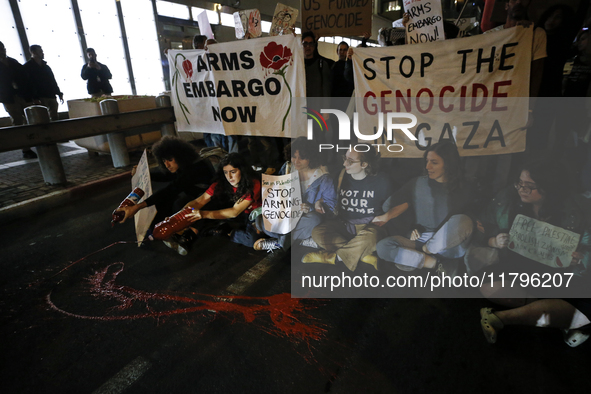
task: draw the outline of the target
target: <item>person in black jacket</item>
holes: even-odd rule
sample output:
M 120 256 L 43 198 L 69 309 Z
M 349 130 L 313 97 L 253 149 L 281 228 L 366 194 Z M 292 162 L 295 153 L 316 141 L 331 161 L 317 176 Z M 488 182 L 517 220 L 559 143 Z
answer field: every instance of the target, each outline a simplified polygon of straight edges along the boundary
M 126 213 L 121 223 L 132 217 L 141 209 L 155 205 L 158 212 L 154 220 L 155 224 L 182 209 L 187 202 L 195 199 L 205 192 L 211 183 L 215 173 L 213 166 L 208 160 L 201 160 L 199 155 L 193 145 L 177 137 L 166 136 L 152 146 L 152 154 L 157 160 L 163 172 L 155 172 L 151 174 L 152 181 L 172 181 L 165 187 L 157 191 L 140 204 L 118 209 Z
M 44 60 L 44 53 L 41 45 L 31 45 L 30 48 L 31 59 L 23 65 L 30 83 L 34 102 L 48 108 L 51 120 L 54 121 L 58 120 L 58 104 L 56 94 L 59 98 L 61 103 L 64 104 L 63 94 L 60 90 L 54 75 L 51 69 Z
M 21 125 L 25 124 L 24 108 L 32 104 L 31 94 L 26 73 L 22 65 L 16 60 L 7 56 L 6 48 L 2 42 L 0 42 L 0 100 L 11 119 L 13 126 Z M 29 148 L 22 151 L 24 159 L 32 159 L 37 157 L 35 152 Z
M 109 83 L 109 79 L 112 79 L 112 75 L 107 66 L 96 61 L 97 56 L 95 50 L 92 48 L 88 48 L 86 52 L 89 59 L 88 63 L 84 65 L 81 72 L 81 76 L 83 80 L 87 80 L 87 89 L 89 94 L 93 97 L 100 97 L 103 95 L 111 95 L 113 89 Z

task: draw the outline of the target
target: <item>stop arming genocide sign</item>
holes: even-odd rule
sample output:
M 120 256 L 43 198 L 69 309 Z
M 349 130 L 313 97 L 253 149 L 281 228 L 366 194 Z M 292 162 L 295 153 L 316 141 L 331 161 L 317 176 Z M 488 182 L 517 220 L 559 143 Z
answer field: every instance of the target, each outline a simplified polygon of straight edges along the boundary
M 291 174 L 279 176 L 262 175 L 262 213 L 265 230 L 280 234 L 286 234 L 291 232 L 297 224 L 302 214 L 301 207 L 302 198 L 298 172 L 297 171 Z
M 168 55 L 171 79 L 172 102 L 174 107 L 178 130 L 231 135 L 253 135 L 283 137 L 290 137 L 292 129 L 305 128 L 305 118 L 293 116 L 294 112 L 299 113 L 293 106 L 293 97 L 305 97 L 305 80 L 303 56 L 300 44 L 297 39 L 291 35 L 244 40 L 211 45 L 208 51 L 201 50 L 169 51 Z M 296 124 L 300 118 L 301 124 Z
M 401 144 L 404 150 L 393 154 L 385 149 L 380 150 L 385 157 L 421 157 L 429 145 L 444 139 L 454 139 L 461 156 L 493 155 L 524 151 L 529 104 L 529 90 L 533 29 L 520 26 L 494 33 L 439 42 L 378 48 L 355 48 L 353 59 L 355 79 L 356 108 L 360 131 L 378 144 Z M 392 123 L 408 123 L 408 130 L 391 130 L 386 123 L 394 114 L 389 113 L 409 113 L 416 116 L 416 123 L 410 123 L 402 117 Z
M 554 268 L 564 268 L 569 266 L 572 260 L 572 253 L 576 251 L 581 235 L 520 214 L 516 216 L 509 234 L 510 238 L 509 249 L 525 257 Z

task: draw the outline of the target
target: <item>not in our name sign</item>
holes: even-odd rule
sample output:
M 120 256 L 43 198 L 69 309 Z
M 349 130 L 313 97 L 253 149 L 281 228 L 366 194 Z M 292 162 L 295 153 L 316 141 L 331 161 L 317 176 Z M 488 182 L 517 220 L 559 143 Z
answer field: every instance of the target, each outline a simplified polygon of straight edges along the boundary
M 554 268 L 564 268 L 570 265 L 572 258 L 572 253 L 575 252 L 580 239 L 580 235 L 556 226 L 520 214 L 516 216 L 509 234 L 510 238 L 509 249 L 523 256 Z

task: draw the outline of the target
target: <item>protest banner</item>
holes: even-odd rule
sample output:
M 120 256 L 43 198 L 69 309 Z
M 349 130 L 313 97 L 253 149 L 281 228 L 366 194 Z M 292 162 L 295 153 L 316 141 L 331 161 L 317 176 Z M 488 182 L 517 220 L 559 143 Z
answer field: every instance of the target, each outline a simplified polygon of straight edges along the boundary
M 146 150 L 145 149 L 137 166 L 136 172 L 132 178 L 132 190 L 137 187 L 144 191 L 144 196 L 138 203 L 142 202 L 152 195 L 152 188 L 149 167 Z M 138 211 L 134 217 L 136 237 L 137 237 L 138 244 L 144 240 L 144 237 L 150 226 L 157 212 L 155 205 Z
M 513 251 L 525 257 L 554 268 L 564 268 L 570 265 L 572 258 L 572 253 L 576 251 L 580 239 L 580 235 L 556 226 L 519 214 L 516 217 L 509 233 L 510 237 L 508 248 Z
M 280 234 L 286 234 L 291 232 L 297 224 L 302 214 L 301 207 L 302 199 L 298 171 L 293 173 L 281 176 L 275 176 L 262 174 L 262 181 L 261 185 L 262 197 L 262 213 L 265 230 Z
M 258 9 L 250 9 L 248 10 L 243 10 L 236 12 L 233 14 L 235 22 L 235 34 L 237 39 L 243 39 L 248 34 L 249 38 L 255 38 L 260 37 L 262 33 L 261 26 L 261 18 L 260 13 Z
M 303 56 L 299 40 L 290 35 L 216 44 L 209 48 L 209 52 L 197 50 L 182 51 L 172 50 L 168 53 L 170 68 L 172 95 L 178 130 L 233 135 L 252 135 L 282 137 L 290 137 L 292 128 L 305 128 L 305 118 L 293 115 L 298 112 L 294 106 L 294 97 L 305 97 L 305 80 Z
M 200 33 L 203 35 L 207 36 L 208 39 L 213 39 L 215 38 L 208 19 L 206 10 L 204 11 L 199 14 L 198 13 L 197 19 Z
M 372 0 L 356 0 L 352 1 L 340 0 L 304 0 L 301 2 L 302 26 L 302 31 L 311 31 L 320 36 L 361 36 L 366 32 L 371 31 L 372 21 Z
M 410 19 L 406 26 L 406 32 L 407 44 L 413 44 L 430 42 L 445 39 L 443 24 L 442 9 L 440 0 L 403 0 L 404 9 L 409 15 Z
M 455 141 L 461 156 L 493 155 L 524 151 L 529 101 L 529 77 L 530 73 L 533 29 L 520 26 L 494 33 L 466 38 L 406 46 L 378 48 L 356 48 L 353 57 L 357 116 L 352 121 L 354 133 L 361 139 L 384 145 L 379 148 L 383 157 L 421 157 L 430 144 L 447 139 Z M 346 128 L 339 126 L 340 132 L 350 133 Z M 395 144 L 395 149 L 388 149 Z

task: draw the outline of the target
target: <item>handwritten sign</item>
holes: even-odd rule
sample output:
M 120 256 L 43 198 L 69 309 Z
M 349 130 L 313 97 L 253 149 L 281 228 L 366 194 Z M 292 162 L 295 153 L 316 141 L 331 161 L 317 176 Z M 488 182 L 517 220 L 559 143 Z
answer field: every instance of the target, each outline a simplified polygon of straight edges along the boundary
M 553 225 L 520 214 L 516 216 L 509 234 L 510 238 L 509 249 L 525 257 L 549 266 L 556 268 L 564 268 L 570 265 L 572 258 L 572 254 L 576 249 L 580 239 L 580 235 Z
M 286 31 L 295 27 L 296 22 L 299 11 L 296 9 L 285 5 L 280 3 L 277 3 L 274 14 L 271 27 L 269 32 L 270 36 L 276 36 L 286 34 Z
M 339 36 L 362 35 L 364 32 L 371 31 L 372 17 L 372 0 L 304 0 L 301 2 L 302 20 L 302 31 L 312 31 L 320 36 Z
M 146 150 L 145 149 L 138 164 L 136 172 L 132 179 L 132 190 L 136 187 L 138 187 L 144 191 L 144 197 L 138 203 L 142 202 L 152 195 L 152 188 L 149 167 Z M 138 241 L 139 242 L 143 241 L 144 237 L 150 226 L 157 212 L 155 205 L 141 210 L 134 216 L 136 236 Z
M 403 0 L 404 9 L 410 16 L 410 20 L 406 27 L 407 44 L 411 44 L 422 43 L 445 39 L 443 25 L 441 1 L 427 0 Z
M 260 37 L 262 33 L 261 26 L 261 18 L 260 13 L 258 9 L 250 9 L 236 12 L 233 14 L 235 22 L 235 30 L 236 38 L 240 39 L 244 38 L 248 34 L 252 38 Z
M 201 34 L 207 36 L 208 39 L 213 39 L 215 38 L 208 19 L 206 11 L 202 11 L 197 17 L 198 24 L 199 28 Z
M 262 175 L 262 212 L 265 229 L 268 231 L 280 234 L 286 234 L 290 232 L 294 229 L 298 222 L 302 213 L 301 208 L 302 199 L 301 196 L 301 189 L 297 171 L 288 175 L 278 176 Z

